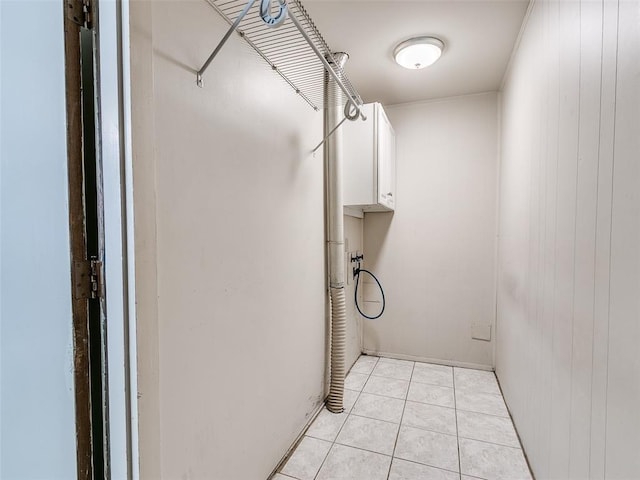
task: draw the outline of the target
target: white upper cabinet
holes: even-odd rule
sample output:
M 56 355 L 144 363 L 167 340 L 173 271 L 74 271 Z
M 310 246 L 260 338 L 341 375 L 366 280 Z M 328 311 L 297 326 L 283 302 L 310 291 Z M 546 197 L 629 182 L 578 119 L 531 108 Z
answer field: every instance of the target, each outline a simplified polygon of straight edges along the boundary
M 360 210 L 366 212 L 393 211 L 395 207 L 396 191 L 396 146 L 395 133 L 380 103 L 373 103 L 363 106 L 367 121 L 358 120 L 345 123 L 343 135 L 344 169 L 344 205 L 351 210 Z

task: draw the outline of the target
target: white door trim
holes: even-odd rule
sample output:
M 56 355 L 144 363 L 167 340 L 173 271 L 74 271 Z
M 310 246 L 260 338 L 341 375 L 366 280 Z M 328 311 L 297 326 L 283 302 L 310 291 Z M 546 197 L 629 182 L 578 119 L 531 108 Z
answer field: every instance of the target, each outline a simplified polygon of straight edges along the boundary
M 131 140 L 131 100 L 130 89 L 128 0 L 98 0 L 97 84 L 99 116 L 100 144 L 99 151 L 102 168 L 104 196 L 105 266 L 105 280 L 107 323 L 107 342 L 109 454 L 110 474 L 112 479 L 130 479 L 135 480 L 139 479 L 138 450 L 137 378 L 134 254 L 134 231 Z

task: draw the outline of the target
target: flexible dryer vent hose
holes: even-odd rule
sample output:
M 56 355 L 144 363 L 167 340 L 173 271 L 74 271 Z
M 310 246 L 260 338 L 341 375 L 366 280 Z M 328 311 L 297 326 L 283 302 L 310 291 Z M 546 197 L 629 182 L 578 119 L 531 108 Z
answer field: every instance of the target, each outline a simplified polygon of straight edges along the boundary
M 342 413 L 344 392 L 346 337 L 346 313 L 344 285 L 345 281 L 344 219 L 343 204 L 343 191 L 342 172 L 343 168 L 342 135 L 340 129 L 334 129 L 340 122 L 343 113 L 341 93 L 329 76 L 325 73 L 325 92 L 327 107 L 325 111 L 325 135 L 334 130 L 334 134 L 328 138 L 325 147 L 325 156 L 327 231 L 327 250 L 329 262 L 328 266 L 331 310 L 330 388 L 327 403 L 328 410 L 333 413 Z M 331 61 L 335 61 L 341 68 L 348 58 L 347 53 L 334 53 Z
M 346 304 L 344 288 L 330 288 L 331 316 L 332 320 L 331 337 L 331 375 L 329 395 L 327 401 L 327 407 L 330 412 L 335 413 L 341 413 L 344 411 L 343 402 L 345 371 L 346 329 Z

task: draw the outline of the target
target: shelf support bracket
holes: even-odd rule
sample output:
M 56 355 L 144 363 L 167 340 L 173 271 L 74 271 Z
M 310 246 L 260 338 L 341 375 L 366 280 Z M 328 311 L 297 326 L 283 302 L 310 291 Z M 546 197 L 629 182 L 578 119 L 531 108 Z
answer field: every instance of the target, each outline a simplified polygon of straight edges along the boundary
M 331 137 L 336 130 L 341 127 L 344 122 L 349 118 L 346 117 L 334 127 L 311 152 L 315 155 L 316 151 Z
M 197 85 L 202 88 L 203 86 L 203 82 L 202 77 L 208 67 L 213 60 L 225 44 L 229 38 L 236 30 L 243 19 L 254 4 L 256 0 L 249 0 L 247 4 L 219 43 L 211 54 L 197 73 L 196 75 Z
M 360 117 L 366 121 L 366 117 L 362 111 L 358 110 L 353 113 L 351 112 L 351 108 L 356 106 L 354 102 L 348 101 L 345 106 L 344 113 L 344 117 L 322 140 L 312 151 L 314 155 L 319 148 L 339 129 L 346 120 L 355 121 Z

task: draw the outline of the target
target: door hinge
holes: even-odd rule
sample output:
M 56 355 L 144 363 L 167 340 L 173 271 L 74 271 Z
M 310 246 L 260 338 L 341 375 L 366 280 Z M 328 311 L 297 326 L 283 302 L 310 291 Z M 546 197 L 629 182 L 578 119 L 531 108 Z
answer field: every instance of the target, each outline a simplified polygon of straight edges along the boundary
M 83 261 L 78 261 L 74 263 L 74 299 L 90 299 L 103 298 L 103 263 L 95 258 Z
M 82 27 L 90 29 L 92 28 L 92 15 L 91 0 L 67 0 L 67 14 L 70 20 Z

